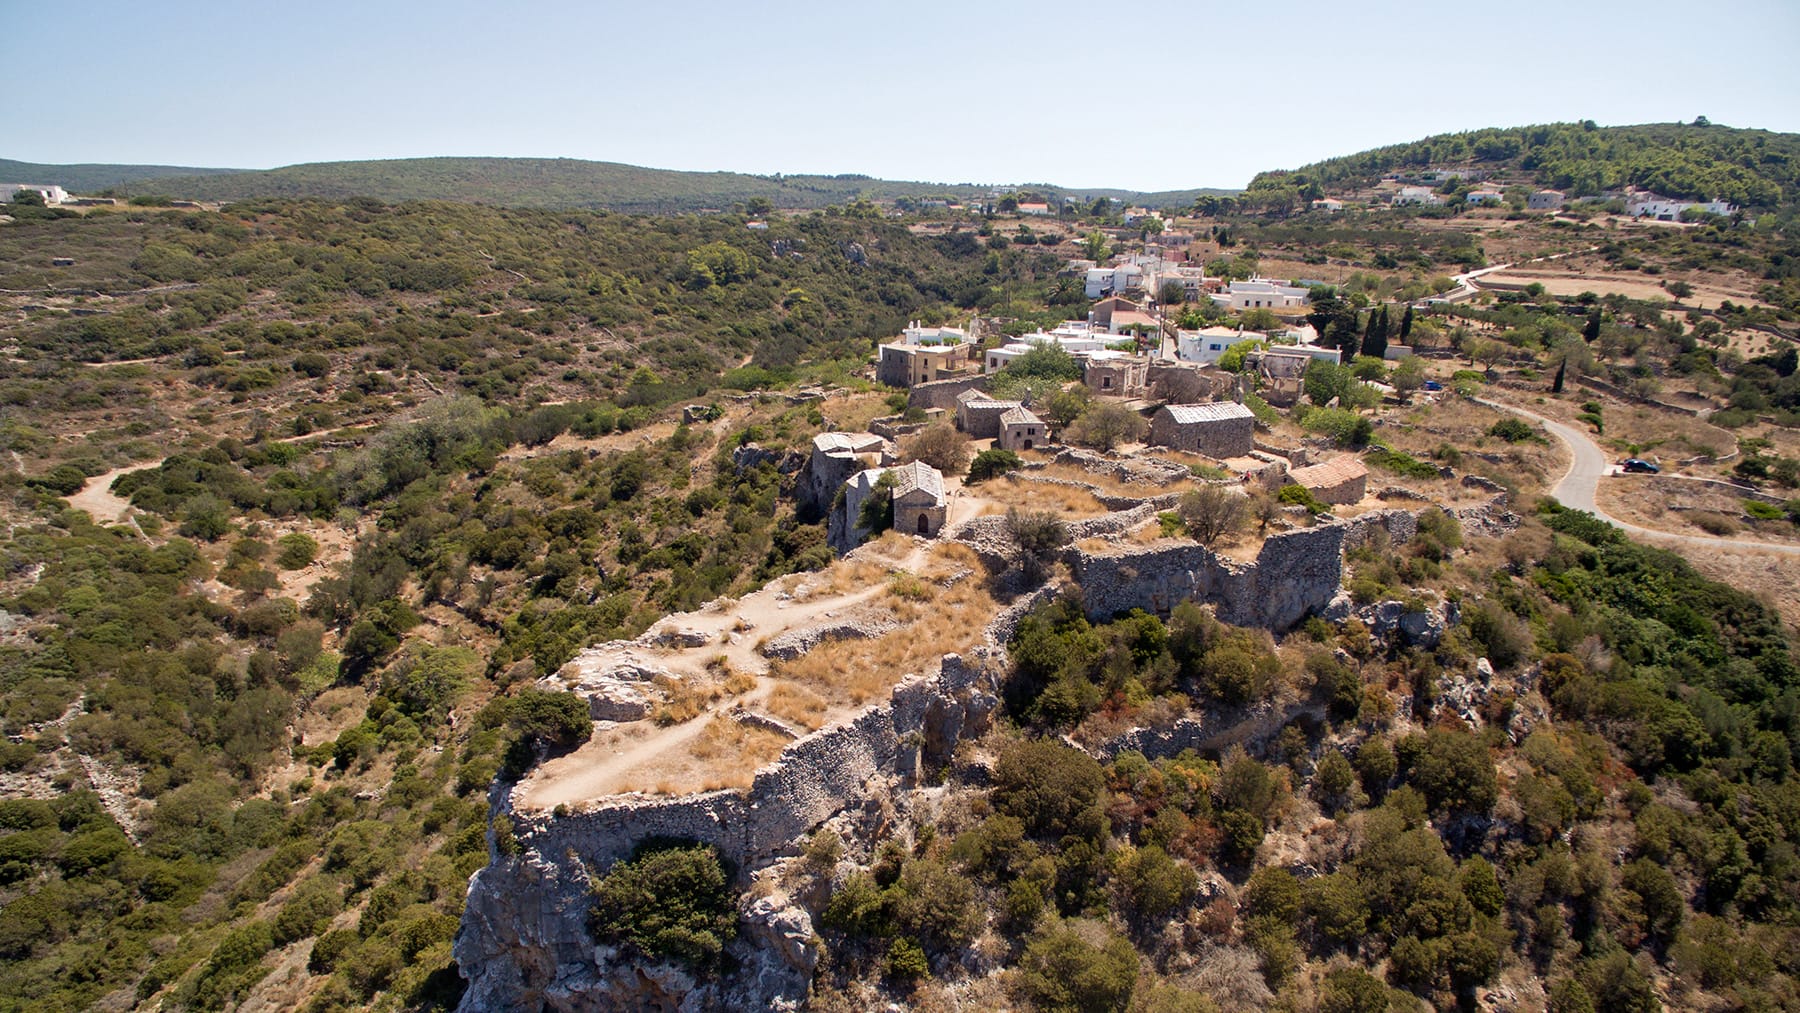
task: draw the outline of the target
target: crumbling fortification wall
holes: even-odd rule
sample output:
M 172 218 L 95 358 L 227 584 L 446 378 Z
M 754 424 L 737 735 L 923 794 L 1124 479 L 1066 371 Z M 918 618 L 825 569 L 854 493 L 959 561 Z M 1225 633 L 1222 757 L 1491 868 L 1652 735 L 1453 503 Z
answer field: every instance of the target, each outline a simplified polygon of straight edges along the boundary
M 1203 545 L 1193 544 L 1120 551 L 1073 552 L 1071 562 L 1089 617 L 1098 619 L 1135 608 L 1165 615 L 1179 602 L 1190 599 L 1215 605 L 1222 622 L 1282 631 L 1323 610 L 1337 594 L 1342 582 L 1344 548 L 1362 543 L 1379 527 L 1396 544 L 1410 540 L 1417 531 L 1416 516 L 1404 510 L 1381 510 L 1347 520 L 1269 536 L 1253 563 L 1238 563 L 1223 559 Z
M 997 704 L 1005 664 L 1002 652 L 980 649 L 968 659 L 947 654 L 935 674 L 902 681 L 886 703 L 867 709 L 853 719 L 795 741 L 743 791 L 725 790 L 684 797 L 617 796 L 577 810 L 521 810 L 517 785 L 497 784 L 490 798 L 493 821 L 510 823 L 510 839 L 491 833 L 490 862 L 473 877 L 453 952 L 468 984 L 461 1010 L 540 1008 L 571 1011 L 628 1007 L 611 986 L 588 931 L 589 870 L 603 871 L 647 840 L 664 836 L 711 844 L 744 875 L 795 849 L 799 840 L 831 815 L 881 796 L 928 765 L 946 762 L 959 740 L 984 731 Z M 777 974 L 770 980 L 793 984 L 794 975 Z

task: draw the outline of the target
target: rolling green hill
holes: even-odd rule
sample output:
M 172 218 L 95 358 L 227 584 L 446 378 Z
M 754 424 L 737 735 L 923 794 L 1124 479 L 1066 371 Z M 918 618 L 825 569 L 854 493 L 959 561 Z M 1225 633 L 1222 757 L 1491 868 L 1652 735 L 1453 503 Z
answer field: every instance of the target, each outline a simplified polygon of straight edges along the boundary
M 46 164 L 0 159 L 0 180 L 10 183 L 35 183 L 60 185 L 73 193 L 89 193 L 145 179 L 173 176 L 194 177 L 218 176 L 244 172 L 238 169 L 187 167 L 154 165 L 82 164 Z
M 134 194 L 161 194 L 201 200 L 237 200 L 272 197 L 375 198 L 389 201 L 431 199 L 556 209 L 599 208 L 636 213 L 665 213 L 722 209 L 760 197 L 781 208 L 811 209 L 858 200 L 939 197 L 966 199 L 989 194 L 990 186 L 883 180 L 857 174 L 765 176 L 728 172 L 689 172 L 571 159 L 441 157 L 413 159 L 320 163 L 225 175 L 184 175 L 136 180 L 120 188 Z M 1079 191 L 1039 185 L 1038 192 L 1069 193 L 1088 200 L 1104 194 L 1132 202 L 1151 200 L 1176 207 L 1192 202 L 1195 191 L 1147 194 L 1126 190 Z
M 1673 123 L 1599 127 L 1590 122 L 1487 129 L 1440 135 L 1317 162 L 1294 170 L 1261 173 L 1250 183 L 1248 194 L 1335 187 L 1371 181 L 1387 173 L 1430 166 L 1510 169 L 1530 175 L 1537 183 L 1583 196 L 1634 185 L 1674 198 L 1723 199 L 1751 208 L 1770 208 L 1800 202 L 1800 135 L 1710 125 L 1702 119 L 1693 124 Z

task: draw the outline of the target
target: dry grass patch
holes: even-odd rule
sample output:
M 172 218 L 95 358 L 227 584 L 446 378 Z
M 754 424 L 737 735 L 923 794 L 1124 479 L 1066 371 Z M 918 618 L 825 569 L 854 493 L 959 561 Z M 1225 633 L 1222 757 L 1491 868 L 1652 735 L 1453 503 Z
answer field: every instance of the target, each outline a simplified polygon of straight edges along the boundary
M 774 686 L 763 707 L 772 715 L 798 727 L 811 731 L 821 727 L 829 705 L 825 699 L 806 687 L 790 682 L 784 682 Z
M 779 733 L 770 729 L 738 722 L 726 716 L 714 716 L 692 743 L 690 748 L 693 758 L 713 764 L 701 790 L 748 787 L 752 783 L 756 770 L 777 758 L 789 740 Z M 658 791 L 665 794 L 674 784 L 658 784 Z
M 1010 475 L 983 484 L 980 491 L 989 502 L 983 511 L 984 515 L 1004 514 L 1008 507 L 1052 512 L 1065 519 L 1076 519 L 1100 516 L 1111 511 L 1086 489 L 1034 481 Z
M 657 725 L 664 726 L 684 723 L 698 717 L 727 694 L 724 686 L 713 683 L 699 683 L 694 680 L 659 675 L 652 680 L 665 699 L 652 713 L 651 718 Z
M 772 677 L 807 689 L 824 698 L 831 707 L 860 707 L 882 698 L 906 674 L 928 671 L 946 653 L 965 651 L 976 642 L 998 605 L 978 580 L 964 580 L 938 590 L 928 602 L 901 600 L 894 602 L 896 615 L 907 625 L 889 634 L 868 640 L 842 640 L 823 643 L 801 658 L 772 663 Z
M 1125 479 L 1110 475 L 1094 473 L 1077 466 L 1065 464 L 1051 464 L 1042 469 L 1034 470 L 1030 474 L 1086 483 L 1112 495 L 1139 497 L 1149 497 L 1168 491 L 1168 487 L 1141 479 Z

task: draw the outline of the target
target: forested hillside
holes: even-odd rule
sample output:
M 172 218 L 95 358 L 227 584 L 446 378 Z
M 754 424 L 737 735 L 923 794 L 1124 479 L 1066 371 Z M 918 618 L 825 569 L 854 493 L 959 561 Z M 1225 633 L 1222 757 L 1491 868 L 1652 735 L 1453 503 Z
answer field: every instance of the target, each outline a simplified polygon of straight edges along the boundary
M 1590 122 L 1496 128 L 1440 135 L 1326 160 L 1288 171 L 1260 173 L 1249 185 L 1247 197 L 1266 196 L 1286 189 L 1329 188 L 1374 181 L 1383 174 L 1432 167 L 1471 167 L 1519 170 L 1539 183 L 1580 197 L 1634 185 L 1672 198 L 1698 200 L 1722 199 L 1749 208 L 1770 209 L 1800 201 L 1800 136 L 1697 123 L 1599 127 Z
M 148 165 L 108 164 L 46 164 L 0 159 L 0 182 L 60 185 L 72 193 L 85 194 L 145 179 L 175 176 L 209 176 L 244 171 L 235 169 Z

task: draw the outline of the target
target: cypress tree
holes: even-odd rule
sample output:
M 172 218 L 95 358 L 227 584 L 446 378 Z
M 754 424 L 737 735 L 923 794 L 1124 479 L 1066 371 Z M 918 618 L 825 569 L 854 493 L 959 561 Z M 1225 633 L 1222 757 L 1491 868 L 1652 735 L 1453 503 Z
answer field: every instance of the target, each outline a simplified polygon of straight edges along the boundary
M 1414 307 L 1409 303 L 1406 308 L 1401 324 L 1399 335 L 1401 344 L 1407 344 L 1414 322 Z
M 1369 331 L 1364 340 L 1361 354 L 1375 358 L 1384 357 L 1388 342 L 1389 324 L 1386 306 L 1371 314 Z
M 1562 393 L 1564 389 L 1567 360 L 1566 356 L 1560 364 L 1553 382 L 1552 393 Z
M 1601 321 L 1601 310 L 1596 306 L 1590 313 L 1583 331 L 1584 342 L 1591 343 L 1600 335 Z

